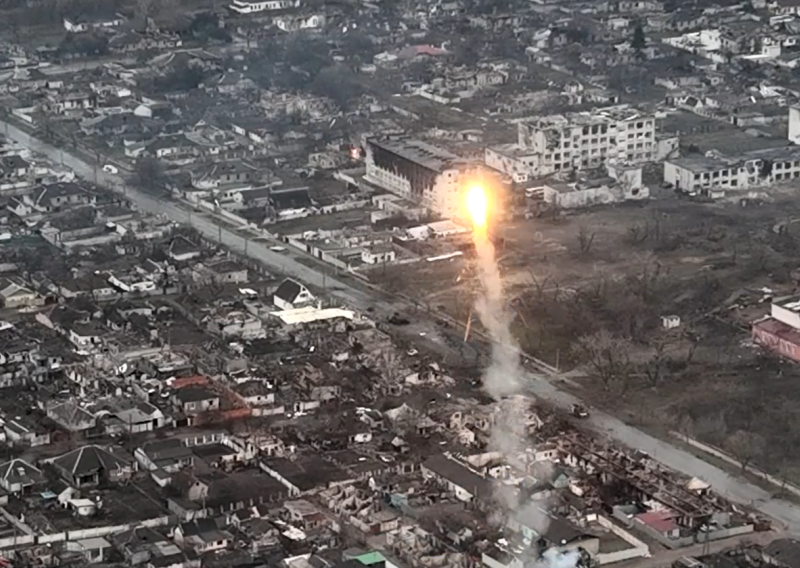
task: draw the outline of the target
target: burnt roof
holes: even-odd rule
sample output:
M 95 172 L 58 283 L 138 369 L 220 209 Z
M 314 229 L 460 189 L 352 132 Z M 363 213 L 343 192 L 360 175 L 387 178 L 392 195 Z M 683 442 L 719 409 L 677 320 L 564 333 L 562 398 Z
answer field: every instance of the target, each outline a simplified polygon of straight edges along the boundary
M 274 458 L 262 460 L 262 466 L 271 470 L 302 492 L 308 491 L 320 487 L 325 487 L 329 484 L 348 480 L 350 475 L 335 465 L 316 457 L 297 458 L 293 461 L 285 458 Z
M 421 465 L 438 476 L 469 492 L 476 497 L 485 496 L 491 492 L 491 482 L 477 474 L 458 462 L 450 458 L 444 454 L 439 454 L 431 457 Z
M 309 191 L 307 187 L 277 190 L 273 190 L 270 195 L 270 200 L 273 207 L 278 210 L 297 209 L 311 207 L 313 204 Z
M 764 550 L 764 553 L 779 564 L 791 568 L 800 568 L 800 541 L 793 539 L 778 539 L 769 544 Z

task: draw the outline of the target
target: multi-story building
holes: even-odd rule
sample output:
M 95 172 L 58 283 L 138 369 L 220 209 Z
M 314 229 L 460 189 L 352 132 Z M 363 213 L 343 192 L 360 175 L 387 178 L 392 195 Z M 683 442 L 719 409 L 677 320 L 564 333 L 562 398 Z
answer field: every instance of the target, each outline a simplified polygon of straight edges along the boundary
M 721 197 L 729 190 L 743 190 L 770 185 L 774 183 L 800 178 L 800 146 L 788 146 L 751 151 L 736 157 L 698 155 L 668 160 L 664 163 L 664 181 L 678 190 L 691 194 L 701 194 L 713 197 Z
M 586 112 L 563 115 L 555 115 L 518 122 L 518 142 L 512 149 L 513 156 L 502 149 L 486 148 L 485 159 L 487 165 L 509 175 L 518 177 L 519 172 L 526 171 L 533 177 L 545 176 L 559 172 L 566 172 L 603 166 L 608 163 L 639 163 L 654 160 L 656 151 L 655 132 L 655 117 L 644 114 L 626 105 L 604 108 L 591 113 Z
M 800 144 L 800 106 L 796 105 L 792 105 L 789 110 L 788 139 L 794 144 Z
M 790 296 L 773 299 L 770 316 L 760 319 L 752 324 L 752 335 L 754 342 L 787 358 L 800 362 L 800 296 Z
M 479 175 L 479 166 L 448 151 L 418 140 L 402 138 L 371 138 L 366 141 L 366 181 L 445 217 L 458 217 L 462 212 L 463 202 L 461 195 L 467 182 Z
M 261 12 L 283 10 L 300 6 L 300 0 L 234 0 L 229 7 L 231 10 L 240 14 L 245 14 Z

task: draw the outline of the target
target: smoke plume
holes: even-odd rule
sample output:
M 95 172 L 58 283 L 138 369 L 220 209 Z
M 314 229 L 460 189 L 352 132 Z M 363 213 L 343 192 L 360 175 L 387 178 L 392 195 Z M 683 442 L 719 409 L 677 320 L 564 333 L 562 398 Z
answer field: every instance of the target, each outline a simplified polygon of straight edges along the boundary
M 503 300 L 502 281 L 496 261 L 494 246 L 484 233 L 476 231 L 475 238 L 479 276 L 483 291 L 476 304 L 476 310 L 492 341 L 491 361 L 484 378 L 484 388 L 490 396 L 497 400 L 520 393 L 521 370 L 519 363 L 518 347 L 510 329 L 511 319 L 508 314 Z
M 524 371 L 520 363 L 519 347 L 511 332 L 512 319 L 503 300 L 503 287 L 493 245 L 487 235 L 484 227 L 476 226 L 473 232 L 480 280 L 483 292 L 476 301 L 475 309 L 491 340 L 491 361 L 484 373 L 484 389 L 499 405 L 498 419 L 494 420 L 489 442 L 489 450 L 500 454 L 511 464 L 527 449 L 526 399 L 518 395 L 523 394 L 523 379 Z M 520 503 L 515 492 L 501 487 L 496 496 L 505 514 L 514 513 L 526 517 L 537 516 L 535 523 L 539 531 L 544 530 L 549 522 L 547 514 L 532 503 Z M 555 549 L 547 549 L 533 561 L 534 568 L 574 568 L 580 560 L 580 554 L 575 551 L 562 553 Z

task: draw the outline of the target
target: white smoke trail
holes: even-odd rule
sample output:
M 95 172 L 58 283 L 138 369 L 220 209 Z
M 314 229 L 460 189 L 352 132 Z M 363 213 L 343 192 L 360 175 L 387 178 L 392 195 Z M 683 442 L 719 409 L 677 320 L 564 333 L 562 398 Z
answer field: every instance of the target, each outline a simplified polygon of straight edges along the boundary
M 491 339 L 491 361 L 484 373 L 484 390 L 494 399 L 500 401 L 500 408 L 492 428 L 489 441 L 489 450 L 502 454 L 506 460 L 513 462 L 525 448 L 526 429 L 525 420 L 525 400 L 513 396 L 521 393 L 522 368 L 519 363 L 517 343 L 511 332 L 511 320 L 503 301 L 503 287 L 493 245 L 483 230 L 479 229 L 474 232 L 477 261 L 483 292 L 476 302 L 476 310 Z M 515 498 L 508 491 L 500 491 L 498 498 L 508 511 L 516 508 Z
M 492 341 L 492 354 L 490 366 L 485 372 L 484 387 L 488 394 L 496 399 L 519 394 L 522 369 L 519 364 L 518 346 L 510 328 L 511 320 L 503 302 L 502 281 L 496 261 L 494 246 L 483 231 L 475 231 L 475 242 L 480 279 L 483 289 L 483 293 L 476 302 L 476 310 Z
M 581 554 L 576 550 L 570 550 L 563 552 L 552 548 L 546 550 L 542 553 L 541 558 L 535 563 L 538 568 L 574 568 L 581 560 Z
M 514 395 L 523 394 L 522 382 L 524 371 L 520 364 L 518 344 L 511 331 L 512 319 L 503 301 L 503 285 L 496 259 L 494 246 L 482 228 L 474 230 L 474 237 L 479 275 L 483 293 L 476 301 L 476 311 L 492 342 L 491 361 L 484 374 L 484 389 L 491 397 L 500 402 L 500 418 L 494 421 L 488 444 L 490 451 L 499 453 L 512 464 L 527 447 L 526 419 L 526 400 Z M 533 563 L 535 568 L 575 568 L 581 559 L 580 553 L 573 551 L 562 553 L 555 549 L 547 549 Z M 497 493 L 497 498 L 505 513 L 515 512 L 522 513 L 534 509 L 524 504 L 519 504 L 515 492 L 501 489 Z M 545 512 L 540 513 L 537 524 L 539 529 L 546 527 L 549 521 Z

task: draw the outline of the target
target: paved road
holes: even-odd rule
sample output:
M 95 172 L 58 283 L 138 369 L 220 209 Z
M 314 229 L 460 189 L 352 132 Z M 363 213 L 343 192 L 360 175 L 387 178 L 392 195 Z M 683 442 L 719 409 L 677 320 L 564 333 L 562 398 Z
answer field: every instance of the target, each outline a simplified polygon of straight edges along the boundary
M 751 506 L 783 524 L 790 533 L 800 535 L 800 507 L 784 500 L 772 498 L 771 494 L 757 486 L 731 475 L 691 454 L 638 430 L 607 414 L 596 412 L 583 423 L 598 433 L 614 439 L 628 446 L 648 453 L 669 467 L 712 484 L 716 491 L 736 502 Z M 247 255 L 263 263 L 271 269 L 293 277 L 319 289 L 326 287 L 330 296 L 361 311 L 371 307 L 376 315 L 386 317 L 398 310 L 407 310 L 408 306 L 398 302 L 395 298 L 366 289 L 348 280 L 322 274 L 319 270 L 300 263 L 296 257 L 274 252 L 262 243 L 250 241 L 247 246 Z M 216 240 L 221 236 L 222 243 L 238 252 L 244 253 L 245 240 L 240 234 L 217 225 L 213 219 L 196 213 L 192 214 L 174 203 L 161 200 L 140 192 L 126 184 L 122 177 L 97 170 L 97 183 L 124 192 L 142 210 L 157 214 L 162 214 L 177 222 L 185 223 L 189 222 L 209 239 Z M 95 168 L 77 157 L 39 141 L 11 124 L 0 122 L 0 126 L 9 137 L 56 162 L 61 161 L 85 179 L 94 180 Z M 571 395 L 561 391 L 551 382 L 552 378 L 529 372 L 526 383 L 528 393 L 563 408 L 579 401 Z M 443 329 L 435 322 L 421 314 L 407 331 L 438 342 L 438 346 L 449 350 L 449 354 L 456 357 L 461 355 L 447 345 L 452 342 L 452 333 Z M 443 339 L 449 332 L 451 336 L 449 343 Z

